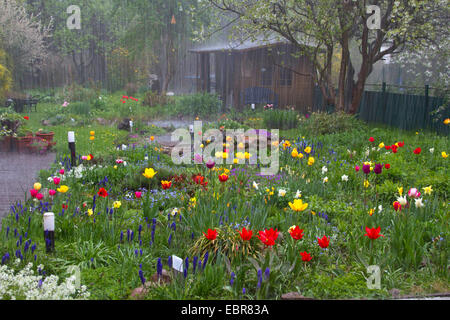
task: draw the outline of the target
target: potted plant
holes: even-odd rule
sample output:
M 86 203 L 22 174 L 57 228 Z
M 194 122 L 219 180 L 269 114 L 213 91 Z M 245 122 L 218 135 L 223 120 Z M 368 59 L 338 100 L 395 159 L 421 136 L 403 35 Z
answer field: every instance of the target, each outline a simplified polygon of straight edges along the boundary
M 17 134 L 18 138 L 17 139 L 17 148 L 19 152 L 24 153 L 31 151 L 30 149 L 30 145 L 32 141 L 33 137 L 32 131 L 29 129 L 25 127 L 20 127 Z
M 31 142 L 29 146 L 32 153 L 37 153 L 42 154 L 46 153 L 48 149 L 49 143 L 48 141 L 39 137 L 33 137 Z
M 4 137 L 4 147 L 8 149 L 7 151 L 9 151 L 17 149 L 16 143 L 17 139 L 17 133 L 23 121 L 21 115 L 14 112 L 5 112 L 0 115 L 0 126 L 2 129 L 2 134 Z
M 51 142 L 53 141 L 54 133 L 53 131 L 43 130 L 45 129 L 39 129 L 36 133 L 36 137 L 38 137 L 47 141 L 47 142 Z

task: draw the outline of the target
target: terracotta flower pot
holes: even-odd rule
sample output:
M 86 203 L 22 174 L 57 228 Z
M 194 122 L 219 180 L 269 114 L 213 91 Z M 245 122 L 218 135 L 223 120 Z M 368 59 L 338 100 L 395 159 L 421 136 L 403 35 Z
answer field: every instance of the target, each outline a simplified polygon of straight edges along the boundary
M 41 133 L 37 132 L 35 136 L 43 139 L 47 141 L 47 142 L 51 142 L 53 141 L 54 133 L 55 132 L 45 133 Z

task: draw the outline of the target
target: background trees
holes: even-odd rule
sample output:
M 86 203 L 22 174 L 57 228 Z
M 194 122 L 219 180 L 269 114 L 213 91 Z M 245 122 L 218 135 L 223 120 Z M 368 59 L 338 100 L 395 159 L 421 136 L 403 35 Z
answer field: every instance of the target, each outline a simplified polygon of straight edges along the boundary
M 338 110 L 348 110 L 351 114 L 356 112 L 362 97 L 366 80 L 372 71 L 374 64 L 388 55 L 396 54 L 404 50 L 406 46 L 419 49 L 436 40 L 436 35 L 445 33 L 448 8 L 445 1 L 436 0 L 424 1 L 417 0 L 409 1 L 394 0 L 374 1 L 326 0 L 321 1 L 301 0 L 283 0 L 279 1 L 263 0 L 251 0 L 243 2 L 238 0 L 209 0 L 209 2 L 224 12 L 231 13 L 239 18 L 237 29 L 246 31 L 249 37 L 258 34 L 276 34 L 289 41 L 310 58 L 315 68 L 311 75 L 320 88 L 327 102 L 336 106 Z M 366 9 L 369 4 L 380 7 L 380 29 L 373 30 L 367 20 L 373 18 L 373 12 Z M 336 51 L 341 51 L 341 60 L 337 84 L 332 81 L 332 64 L 333 56 Z M 358 47 L 361 62 L 356 71 L 350 52 L 353 43 Z

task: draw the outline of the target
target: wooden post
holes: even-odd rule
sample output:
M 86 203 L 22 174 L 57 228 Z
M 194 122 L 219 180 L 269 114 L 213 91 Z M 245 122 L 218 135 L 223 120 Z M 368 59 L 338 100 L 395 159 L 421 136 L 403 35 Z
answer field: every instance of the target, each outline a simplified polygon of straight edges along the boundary
M 429 86 L 427 83 L 425 86 L 425 103 L 424 114 L 423 119 L 424 119 L 423 123 L 423 127 L 426 128 L 428 125 L 429 121 L 429 117 L 427 117 L 428 113 L 429 103 Z

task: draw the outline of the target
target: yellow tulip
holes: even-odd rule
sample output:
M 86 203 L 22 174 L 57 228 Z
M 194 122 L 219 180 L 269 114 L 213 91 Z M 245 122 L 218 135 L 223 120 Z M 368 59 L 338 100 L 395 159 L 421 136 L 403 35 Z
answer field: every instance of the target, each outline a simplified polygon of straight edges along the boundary
M 296 148 L 295 147 L 291 153 L 291 155 L 293 158 L 298 157 L 299 154 Z
M 365 180 L 364 183 L 364 187 L 367 188 L 371 185 L 370 184 L 368 180 Z
M 93 210 L 92 209 L 88 209 L 88 216 L 92 216 L 93 214 Z
M 114 208 L 117 209 L 121 207 L 121 202 L 119 201 L 115 201 L 113 204 Z
M 382 142 L 381 142 L 378 147 L 381 149 L 385 147 L 385 144 Z
M 60 186 L 62 187 L 57 188 L 57 191 L 61 193 L 66 193 L 69 189 L 69 187 L 65 185 Z
M 41 185 L 40 183 L 36 182 L 33 186 L 34 189 L 38 191 L 40 190 L 42 186 Z
M 150 179 L 154 177 L 155 176 L 157 172 L 152 168 L 146 168 L 144 174 L 143 172 L 143 176 Z
M 304 151 L 305 153 L 309 154 L 311 151 L 311 146 L 310 148 L 309 146 L 305 148 Z
M 294 202 L 292 203 L 290 202 L 288 203 L 291 209 L 294 211 L 298 212 L 303 211 L 308 207 L 308 203 L 302 203 L 304 202 L 300 199 L 294 199 Z
M 445 152 L 442 152 L 441 154 L 444 159 L 446 159 L 448 156 L 449 155 Z

